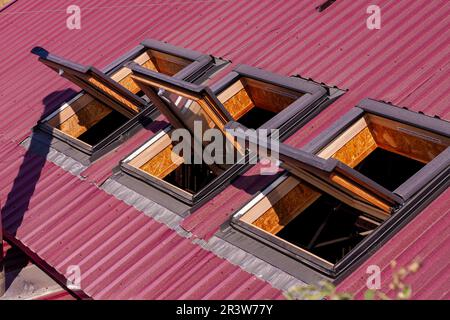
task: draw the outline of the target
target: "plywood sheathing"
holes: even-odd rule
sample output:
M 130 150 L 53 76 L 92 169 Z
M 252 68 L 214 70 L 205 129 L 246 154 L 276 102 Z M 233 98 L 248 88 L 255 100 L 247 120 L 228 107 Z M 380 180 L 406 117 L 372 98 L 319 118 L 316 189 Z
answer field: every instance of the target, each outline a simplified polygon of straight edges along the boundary
M 245 87 L 255 106 L 273 112 L 277 113 L 283 110 L 288 106 L 294 102 L 300 95 L 297 95 L 295 98 L 287 95 L 284 95 L 283 92 L 275 92 L 270 89 L 266 89 L 261 86 L 246 85 Z
M 56 128 L 71 136 L 76 138 L 88 130 L 96 124 L 110 113 L 112 112 L 112 109 L 106 106 L 97 100 L 93 100 L 85 106 L 72 116 L 60 124 L 56 126 Z
M 379 147 L 391 152 L 395 153 L 414 159 L 423 163 L 427 163 L 433 159 L 439 154 L 446 149 L 446 145 L 438 143 L 411 135 L 382 125 L 371 123 L 369 125 L 376 142 Z
M 169 145 L 156 155 L 139 168 L 140 169 L 158 178 L 162 179 L 173 171 L 183 162 L 183 158 L 172 152 L 173 146 Z
M 344 163 L 353 168 L 357 165 L 363 160 L 373 151 L 378 147 L 368 127 L 366 127 L 361 131 L 357 134 L 335 153 L 332 157 Z
M 246 90 L 243 88 L 231 97 L 231 98 L 224 102 L 224 106 L 233 118 L 235 120 L 239 119 L 253 108 L 254 104 L 250 98 Z
M 303 183 L 299 183 L 283 197 L 257 219 L 252 223 L 256 226 L 264 230 L 273 234 L 277 233 L 282 229 L 305 209 L 320 197 L 320 193 L 310 188 Z

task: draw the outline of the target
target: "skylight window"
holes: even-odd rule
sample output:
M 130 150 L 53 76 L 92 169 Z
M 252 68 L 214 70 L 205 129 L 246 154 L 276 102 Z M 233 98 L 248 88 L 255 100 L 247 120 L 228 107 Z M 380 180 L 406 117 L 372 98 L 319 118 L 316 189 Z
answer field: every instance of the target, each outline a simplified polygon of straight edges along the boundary
M 150 122 L 154 108 L 132 78 L 130 69 L 124 66 L 125 63 L 132 61 L 146 69 L 191 81 L 205 81 L 205 75 L 214 67 L 215 61 L 212 57 L 188 50 L 175 47 L 168 44 L 152 40 L 147 40 L 111 65 L 105 73 L 93 67 L 84 66 L 54 55 L 39 47 L 33 49 L 32 52 L 38 55 L 40 61 L 84 90 L 38 124 L 40 129 L 52 135 L 59 140 L 69 144 L 76 149 L 89 156 L 91 161 L 104 152 L 106 147 L 118 142 L 118 138 L 125 136 L 136 128 Z
M 280 159 L 287 172 L 270 186 L 235 214 L 232 225 L 236 228 L 329 276 L 335 277 L 348 268 L 372 248 L 388 238 L 395 226 L 406 223 L 425 205 L 439 195 L 449 184 L 450 152 L 450 123 L 371 100 L 364 100 L 361 104 L 304 150 L 295 149 L 282 144 L 280 148 Z M 254 136 L 247 135 L 251 149 L 263 150 L 266 142 L 256 141 Z
M 235 120 L 256 128 L 280 129 L 280 135 L 285 136 L 289 130 L 303 122 L 323 107 L 321 103 L 326 99 L 326 90 L 318 85 L 299 78 L 284 77 L 246 66 L 240 66 L 212 88 L 191 84 L 147 70 L 135 64 L 129 64 L 128 67 L 133 70 L 133 77 L 156 107 L 168 118 L 172 125 L 154 138 L 122 162 L 122 170 L 156 187 L 169 193 L 179 200 L 192 206 L 209 197 L 230 182 L 231 178 L 244 169 L 250 155 L 245 150 L 241 150 L 232 137 L 223 130 L 229 121 Z M 188 129 L 194 137 L 194 123 L 195 119 L 203 123 L 203 129 L 216 128 L 222 131 L 223 137 L 230 139 L 231 143 L 244 157 L 234 164 L 186 164 L 183 157 L 174 156 L 172 150 L 175 144 L 172 140 L 173 129 L 180 128 Z

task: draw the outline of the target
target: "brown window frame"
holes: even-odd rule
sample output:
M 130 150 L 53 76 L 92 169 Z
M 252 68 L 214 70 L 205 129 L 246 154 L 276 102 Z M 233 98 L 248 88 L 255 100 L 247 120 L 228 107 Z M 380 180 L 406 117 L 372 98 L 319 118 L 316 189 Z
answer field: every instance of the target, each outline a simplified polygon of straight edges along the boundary
M 177 59 L 182 63 L 188 63 L 172 76 L 188 81 L 199 82 L 204 81 L 223 64 L 211 56 L 191 50 L 178 47 L 156 40 L 148 39 L 109 65 L 102 72 L 95 67 L 82 65 L 50 53 L 43 48 L 37 47 L 31 51 L 38 56 L 41 62 L 81 88 L 82 90 L 59 108 L 39 122 L 36 128 L 40 134 L 48 134 L 55 138 L 51 145 L 63 152 L 69 152 L 71 156 L 77 157 L 89 164 L 122 142 L 143 126 L 151 122 L 156 115 L 154 106 L 145 99 L 132 92 L 113 79 L 115 75 L 126 69 L 126 63 L 142 56 L 148 52 L 171 59 Z M 67 105 L 75 102 L 87 93 L 105 106 L 121 113 L 128 118 L 126 122 L 111 133 L 104 139 L 93 145 L 84 142 L 56 128 L 48 123 L 50 119 L 58 115 Z M 69 149 L 63 145 L 69 145 Z
M 172 124 L 173 128 L 186 128 L 192 131 L 191 124 L 186 121 L 171 102 L 158 96 L 159 89 L 169 90 L 191 100 L 197 101 L 203 110 L 219 129 L 223 131 L 225 136 L 229 136 L 234 146 L 242 151 L 233 138 L 224 131 L 225 127 L 233 118 L 225 107 L 219 100 L 218 96 L 234 83 L 243 78 L 247 78 L 299 92 L 299 98 L 293 102 L 278 114 L 264 124 L 259 128 L 276 129 L 284 129 L 283 139 L 291 132 L 293 127 L 301 126 L 313 116 L 325 107 L 327 90 L 318 84 L 298 78 L 280 76 L 266 71 L 244 65 L 240 65 L 211 88 L 205 85 L 190 84 L 178 79 L 147 70 L 135 64 L 129 63 L 128 67 L 133 70 L 134 78 L 141 86 L 141 88 Z M 248 168 L 249 158 L 256 156 L 245 151 L 245 154 L 241 161 L 233 165 L 195 194 L 187 193 L 180 190 L 164 180 L 156 178 L 146 173 L 130 164 L 130 156 L 121 162 L 121 169 L 127 174 L 169 194 L 178 200 L 195 208 L 218 192 L 231 182 L 233 178 Z
M 280 158 L 283 162 L 281 166 L 288 171 L 235 213 L 230 222 L 232 227 L 257 242 L 261 242 L 286 256 L 286 261 L 282 260 L 277 262 L 281 265 L 287 265 L 287 259 L 293 259 L 320 273 L 339 281 L 348 271 L 353 269 L 374 250 L 382 245 L 396 232 L 405 225 L 443 191 L 450 185 L 449 179 L 450 173 L 450 147 L 448 143 L 450 136 L 450 124 L 446 121 L 430 117 L 393 106 L 389 104 L 369 99 L 365 99 L 356 107 L 322 134 L 301 150 L 295 149 L 284 145 L 280 147 Z M 301 172 L 305 170 L 318 174 L 329 173 L 344 168 L 348 172 L 348 166 L 335 159 L 329 158 L 325 159 L 315 156 L 340 137 L 359 120 L 366 115 L 372 115 L 394 121 L 439 135 L 446 140 L 441 142 L 447 146 L 430 161 L 392 192 L 387 192 L 398 201 L 387 218 L 339 261 L 333 264 L 300 247 L 294 245 L 249 223 L 251 217 L 241 220 L 256 206 L 263 206 L 263 200 L 275 189 L 280 185 L 288 183 L 300 172 L 300 178 L 306 177 Z M 381 186 L 373 181 L 370 183 L 379 191 Z M 322 189 L 311 180 L 306 182 L 319 189 Z M 256 148 L 257 142 L 252 144 L 249 136 L 251 150 Z M 274 194 L 282 197 L 281 190 Z M 260 254 L 264 250 L 256 250 L 256 255 Z M 368 178 L 363 175 L 362 179 L 367 182 Z M 320 191 L 330 194 L 326 189 Z M 362 176 L 358 172 L 355 176 Z

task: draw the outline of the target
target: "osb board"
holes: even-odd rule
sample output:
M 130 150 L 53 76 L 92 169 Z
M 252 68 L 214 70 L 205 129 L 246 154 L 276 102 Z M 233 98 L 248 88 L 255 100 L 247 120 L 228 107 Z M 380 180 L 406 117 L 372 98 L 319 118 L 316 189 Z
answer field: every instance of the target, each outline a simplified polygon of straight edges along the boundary
M 160 72 L 167 75 L 172 76 L 174 75 L 184 68 L 185 66 L 165 60 L 161 59 L 155 59 L 155 64 L 157 67 L 159 72 Z
M 155 177 L 162 179 L 174 170 L 183 162 L 183 158 L 172 152 L 173 146 L 169 145 L 155 156 L 139 168 L 146 172 Z M 175 161 L 174 163 L 173 158 Z
M 100 102 L 94 99 L 83 108 L 71 117 L 57 126 L 58 129 L 67 134 L 71 136 L 76 138 L 78 137 L 89 129 L 113 111 L 111 109 Z
M 0 0 L 0 8 L 12 1 L 13 0 Z
M 47 123 L 53 127 L 58 127 L 62 123 L 67 120 L 84 107 L 93 101 L 95 99 L 87 93 L 82 93 L 84 94 L 79 94 L 67 103 L 64 103 L 58 113 L 49 119 L 48 119 Z
M 171 131 L 163 134 L 137 155 L 133 157 L 133 158 L 129 160 L 128 164 L 136 168 L 140 168 L 142 166 L 159 153 L 167 147 L 172 144 L 171 135 Z M 155 139 L 155 137 L 151 139 Z
M 370 123 L 369 126 L 376 142 L 377 142 L 378 146 L 386 150 L 414 159 L 423 163 L 427 163 L 430 161 L 446 149 L 446 145 L 427 140 L 392 128 L 375 123 Z
M 303 211 L 319 198 L 321 194 L 301 182 L 282 198 L 278 201 L 255 221 L 252 224 L 272 234 L 276 234 L 282 229 L 299 214 Z
M 357 165 L 373 151 L 378 147 L 368 127 L 366 127 L 361 131 L 357 134 L 336 152 L 332 157 L 344 163 L 353 168 Z
M 340 134 L 331 142 L 326 146 L 319 152 L 316 154 L 319 156 L 326 159 L 331 157 L 351 139 L 365 128 L 368 126 L 366 118 L 363 117 L 359 119 L 346 130 Z
M 131 78 L 131 71 L 129 68 L 123 67 L 113 74 L 111 78 L 119 83 L 130 91 L 135 94 L 141 90 L 137 83 Z M 153 71 L 158 71 L 150 57 L 147 51 L 135 58 L 133 61 L 143 67 Z
M 107 94 L 127 107 L 134 113 L 135 113 L 139 112 L 139 108 L 133 103 L 105 85 L 96 79 L 92 77 L 91 76 L 88 80 L 88 82 L 89 82 L 97 87 L 103 91 Z
M 233 118 L 235 120 L 239 119 L 248 112 L 254 107 L 254 105 L 247 92 L 247 91 L 243 88 L 235 94 L 233 96 L 223 103 L 224 106 Z
M 281 89 L 276 91 L 268 87 L 266 88 L 260 86 L 248 85 L 248 83 L 245 87 L 249 95 L 255 106 L 270 111 L 278 113 L 283 110 L 301 96 L 300 94 L 295 98 L 291 97 L 293 96 L 284 95 Z

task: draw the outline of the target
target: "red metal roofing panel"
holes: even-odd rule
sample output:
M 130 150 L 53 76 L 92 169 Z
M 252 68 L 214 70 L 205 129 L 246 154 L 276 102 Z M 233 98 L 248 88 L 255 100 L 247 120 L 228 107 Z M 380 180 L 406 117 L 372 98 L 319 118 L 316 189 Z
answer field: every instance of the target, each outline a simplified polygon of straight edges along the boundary
M 35 300 L 76 300 L 76 298 L 66 291 L 61 291 L 59 292 L 54 293 L 47 295 L 46 295 Z
M 301 147 L 365 97 L 384 100 L 435 116 L 450 120 L 450 99 L 448 58 L 449 54 L 448 37 L 450 5 L 448 1 L 376 1 L 382 11 L 382 26 L 380 30 L 369 30 L 365 27 L 366 9 L 374 1 L 338 1 L 320 14 L 314 8 L 324 0 L 252 1 L 114 1 L 77 1 L 82 10 L 82 30 L 70 30 L 65 27 L 67 6 L 73 4 L 70 0 L 58 1 L 32 1 L 20 0 L 0 13 L 0 27 L 2 31 L 0 71 L 4 80 L 0 84 L 0 137 L 1 197 L 4 201 L 13 182 L 23 155 L 17 144 L 30 134 L 30 130 L 42 115 L 52 111 L 68 93 L 69 84 L 39 64 L 29 51 L 34 45 L 40 45 L 71 59 L 102 67 L 146 38 L 165 40 L 177 45 L 231 59 L 234 63 L 245 63 L 287 75 L 297 74 L 349 90 L 345 95 L 287 141 L 292 145 Z M 12 197 L 18 201 L 21 195 L 32 195 L 31 202 L 18 209 L 28 208 L 23 220 L 9 209 L 5 224 L 10 231 L 19 226 L 15 240 L 63 274 L 68 263 L 80 262 L 88 270 L 89 292 L 97 297 L 111 297 L 103 288 L 111 274 L 97 264 L 100 260 L 113 267 L 111 273 L 127 270 L 122 280 L 110 283 L 115 289 L 126 283 L 137 290 L 128 296 L 157 297 L 141 286 L 139 274 L 133 274 L 154 257 L 159 257 L 160 242 L 184 256 L 186 248 L 198 248 L 147 217 L 142 225 L 139 213 L 89 184 L 103 182 L 120 158 L 146 138 L 144 131 L 118 150 L 84 172 L 88 179 L 82 182 L 58 168 L 29 156 L 27 167 L 43 169 L 39 176 L 25 175 L 22 187 L 38 181 L 36 190 L 29 186 Z M 269 182 L 272 177 L 260 177 L 257 166 L 186 220 L 183 226 L 199 237 L 210 237 L 235 209 L 239 208 L 256 192 Z M 192 291 L 186 292 L 189 297 L 254 297 L 279 295 L 266 286 L 260 291 L 248 274 L 230 267 L 212 254 L 208 254 L 197 262 L 205 271 L 217 262 L 217 272 L 206 273 L 211 281 L 199 281 Z M 412 227 L 428 227 L 426 216 L 437 215 L 448 230 L 448 219 L 443 219 L 442 207 L 450 201 L 450 195 L 447 191 L 402 231 L 401 238 L 413 233 Z M 185 283 L 173 275 L 174 282 L 162 282 L 152 277 L 158 292 L 172 292 L 170 298 L 179 295 L 174 283 Z M 435 253 L 428 255 L 429 260 L 447 258 L 447 245 L 440 241 Z M 147 228 L 161 235 L 155 241 L 144 236 Z M 167 264 L 160 278 L 168 274 L 181 276 Z M 435 293 L 444 288 L 432 281 L 427 286 Z M 385 247 L 379 252 L 386 252 L 386 261 L 396 256 Z M 392 240 L 397 245 L 414 246 L 416 242 L 396 242 Z M 144 240 L 136 249 L 132 244 L 138 239 Z M 137 264 L 126 269 L 128 258 Z M 446 277 L 442 271 L 437 270 L 435 277 Z M 229 273 L 222 277 L 223 269 Z M 117 252 L 117 260 L 111 253 Z
M 7 205 L 2 208 L 5 236 L 32 253 L 34 259 L 42 260 L 56 271 L 56 278 L 66 274 L 69 266 L 79 266 L 82 278 L 81 286 L 84 294 L 95 299 L 130 299 L 134 298 L 167 299 L 181 298 L 192 299 L 208 296 L 213 299 L 226 299 L 236 294 L 245 299 L 266 298 L 279 298 L 281 293 L 263 281 L 194 244 L 188 239 L 181 237 L 177 233 L 107 194 L 93 185 L 68 174 L 56 166 L 47 162 L 40 169 L 41 157 L 26 154 L 27 161 L 24 165 L 20 156 L 26 153 L 23 148 L 12 143 L 4 143 L 0 148 L 1 157 L 8 165 L 2 167 L 0 186 L 0 200 Z M 28 205 L 26 201 L 28 189 L 34 189 Z M 40 179 L 35 183 L 31 180 L 38 174 Z M 16 192 L 10 193 L 13 184 Z M 21 174 L 17 175 L 20 166 Z
M 371 1 L 338 1 L 320 15 L 312 10 L 303 13 L 305 20 L 299 21 L 293 29 L 280 34 L 276 40 L 268 40 L 268 49 L 254 55 L 252 64 L 285 74 L 300 74 L 304 76 L 349 90 L 344 96 L 334 103 L 306 126 L 287 140 L 288 144 L 299 147 L 304 145 L 366 97 L 387 101 L 419 112 L 449 120 L 450 82 L 448 63 L 449 50 L 448 41 L 442 41 L 442 35 L 450 26 L 449 14 L 450 6 L 448 2 L 413 2 L 401 1 L 397 2 L 379 1 L 378 4 L 383 12 L 382 29 L 374 31 L 365 27 L 365 10 Z M 239 185 L 240 193 L 233 185 L 184 221 L 183 226 L 200 238 L 207 238 L 213 234 L 229 215 L 251 198 L 255 181 L 268 181 L 264 176 L 251 179 L 245 176 L 236 181 L 234 185 Z M 211 209 L 216 207 L 216 214 L 210 214 Z M 247 51 L 237 58 L 247 57 Z M 247 175 L 257 174 L 256 169 Z M 292 8 L 294 12 L 299 5 Z
M 378 265 L 381 269 L 382 291 L 393 297 L 393 293 L 389 286 L 392 280 L 392 270 L 390 266 L 390 261 L 395 260 L 399 267 L 404 267 L 416 260 L 423 261 L 419 271 L 405 279 L 405 283 L 412 284 L 413 298 L 422 299 L 450 299 L 449 277 L 448 272 L 450 265 L 449 257 L 450 247 L 450 236 L 448 229 L 450 222 L 450 209 L 446 200 L 450 194 L 448 189 L 444 194 L 418 216 L 405 228 L 383 246 L 383 250 L 379 250 L 350 276 L 343 281 L 338 287 L 339 291 L 355 293 L 357 297 L 361 298 L 367 289 L 366 282 L 368 276 L 365 271 L 369 265 Z

